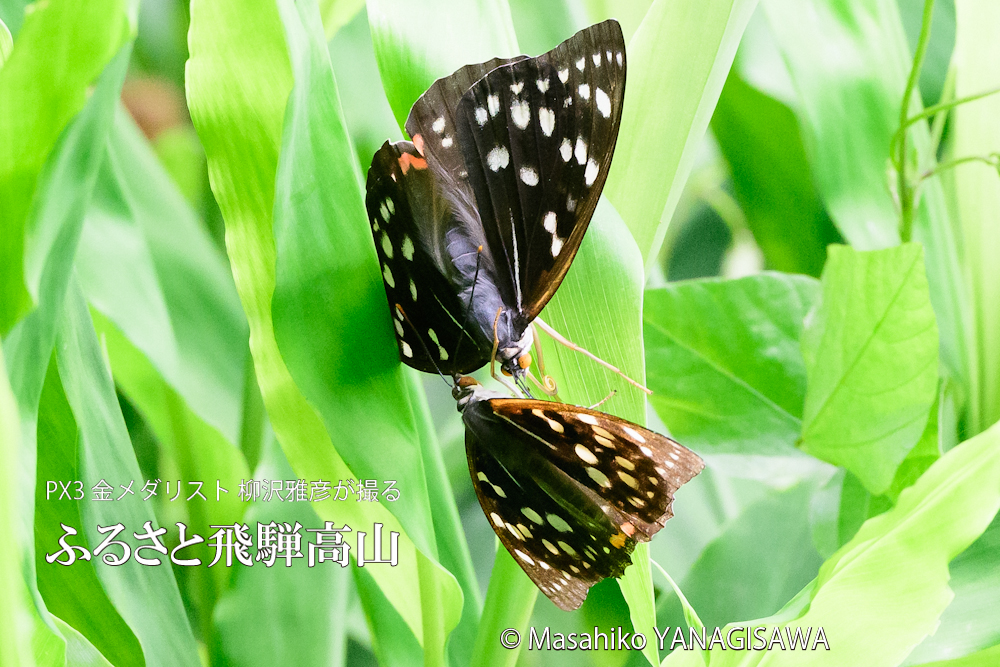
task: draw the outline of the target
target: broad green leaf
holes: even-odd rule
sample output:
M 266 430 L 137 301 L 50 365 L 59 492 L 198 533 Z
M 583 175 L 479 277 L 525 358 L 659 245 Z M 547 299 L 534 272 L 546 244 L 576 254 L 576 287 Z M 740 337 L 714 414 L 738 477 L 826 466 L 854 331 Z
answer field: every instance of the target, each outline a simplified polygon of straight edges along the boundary
M 475 0 L 468 2 L 456 2 L 448 0 L 426 0 L 417 12 L 406 0 L 367 0 L 368 16 L 374 49 L 387 99 L 400 126 L 404 124 L 412 104 L 436 79 L 447 75 L 467 64 L 481 62 L 497 57 L 517 56 L 518 48 L 507 0 Z
M 621 127 L 611 171 L 605 187 L 605 195 L 613 203 L 636 240 L 648 268 L 656 256 L 711 117 L 744 29 L 756 5 L 756 0 L 712 0 L 696 3 L 655 0 L 627 46 L 628 73 Z
M 125 495 L 121 488 L 142 479 L 116 397 L 113 382 L 101 351 L 79 284 L 75 280 L 70 283 L 57 342 L 58 369 L 68 401 L 80 430 L 79 447 L 79 473 L 88 499 L 92 499 L 91 489 L 102 480 L 113 487 L 116 500 L 109 502 L 80 502 L 81 525 L 73 528 L 86 535 L 90 545 L 99 545 L 106 537 L 97 531 L 99 526 L 125 525 L 123 537 L 130 542 L 130 533 L 141 531 L 145 522 L 157 522 L 151 506 L 139 494 Z M 197 646 L 171 568 L 143 566 L 133 558 L 117 567 L 100 561 L 94 564 L 97 576 L 111 601 L 135 634 L 142 646 L 147 665 L 200 665 Z M 111 551 L 120 556 L 120 548 L 112 546 Z
M 24 528 L 23 522 L 18 515 L 19 506 L 17 492 L 19 486 L 18 473 L 22 468 L 19 461 L 21 449 L 18 406 L 9 382 L 3 355 L 0 348 L 0 664 L 16 667 L 31 664 L 30 628 L 34 624 L 31 595 L 21 573 L 21 545 L 27 541 L 27 536 L 21 535 Z
M 899 243 L 899 217 L 888 170 L 890 142 L 899 125 L 899 108 L 912 61 L 895 0 L 808 0 L 763 0 L 762 5 L 798 94 L 797 112 L 805 146 L 822 200 L 842 236 L 858 250 L 884 249 Z M 941 359 L 949 374 L 963 384 L 970 373 L 966 338 L 970 332 L 966 290 L 958 256 L 957 244 L 940 183 L 933 179 L 924 183 L 914 223 L 914 239 L 924 243 L 931 296 L 941 334 Z M 926 123 L 918 123 L 909 132 L 910 145 L 915 147 L 922 170 L 933 164 L 934 156 Z M 915 94 L 909 113 L 920 111 L 919 99 Z
M 130 28 L 123 0 L 102 0 L 96 3 L 80 3 L 73 0 L 53 0 L 38 5 L 27 17 L 19 33 L 16 45 L 0 72 L 0 209 L 4 212 L 0 226 L 0 334 L 6 335 L 17 320 L 31 307 L 32 301 L 25 283 L 32 280 L 24 274 L 25 223 L 42 168 L 68 122 L 85 106 L 88 88 L 130 35 Z
M 365 7 L 365 0 L 320 0 L 318 4 L 326 39 L 330 40 L 339 30 L 350 22 Z
M 261 665 L 319 665 L 338 667 L 343 666 L 346 652 L 346 605 L 352 582 L 349 570 L 329 561 L 309 567 L 305 557 L 286 567 L 279 558 L 272 567 L 256 561 L 252 567 L 235 567 L 231 585 L 216 606 L 214 617 L 213 663 L 245 667 Z M 300 523 L 304 542 L 313 542 L 313 535 L 308 530 L 322 529 L 325 525 L 308 503 L 261 499 L 251 504 L 242 520 L 254 530 L 258 523 Z M 295 475 L 274 439 L 269 437 L 261 465 L 253 473 L 257 479 L 293 479 Z
M 971 432 L 975 433 L 1000 419 L 1000 266 L 993 251 L 1000 246 L 1000 172 L 984 164 L 966 164 L 956 168 L 953 175 L 953 194 L 961 231 L 970 288 L 973 319 L 970 391 Z M 1000 24 L 1000 6 L 989 0 L 957 0 L 955 4 L 957 17 L 956 49 L 955 53 L 956 97 L 968 96 L 1000 87 L 1000 72 L 993 65 L 1000 57 L 1000 49 L 996 37 Z M 955 108 L 953 119 L 954 136 L 949 152 L 952 159 L 1000 152 L 1000 128 L 996 122 L 1000 109 L 1000 96 L 993 95 Z
M 37 432 L 37 447 L 38 457 L 34 538 L 38 588 L 49 612 L 71 626 L 88 640 L 106 657 L 119 667 L 142 667 L 145 663 L 141 644 L 108 597 L 95 571 L 98 559 L 77 560 L 70 566 L 52 565 L 45 560 L 46 555 L 57 551 L 58 540 L 63 534 L 62 524 L 75 527 L 79 533 L 71 542 L 92 550 L 96 545 L 89 543 L 83 531 L 80 504 L 91 501 L 74 499 L 89 491 L 72 483 L 72 479 L 81 481 L 79 447 L 80 432 L 67 399 L 53 358 L 49 366 L 39 405 Z
M 119 110 L 106 150 L 107 154 L 83 230 L 76 266 L 89 303 L 108 317 L 149 360 L 201 419 L 215 427 L 233 444 L 239 441 L 248 328 L 225 260 L 128 115 Z
M 776 612 L 805 585 L 815 577 L 822 561 L 812 544 L 808 504 L 815 487 L 814 483 L 806 481 L 779 492 L 771 492 L 743 510 L 701 554 L 683 581 L 682 589 L 708 628 L 720 627 L 740 619 L 763 617 Z M 664 595 L 660 603 L 657 616 L 659 626 L 680 624 L 683 619 L 676 597 Z
M 607 200 L 601 199 L 584 240 L 562 285 L 540 316 L 543 320 L 566 338 L 611 364 L 639 383 L 644 382 L 644 355 L 642 343 L 642 265 L 641 256 L 623 221 Z M 610 391 L 618 392 L 600 406 L 602 410 L 640 424 L 645 424 L 644 394 L 617 375 L 582 355 L 569 349 L 542 335 L 547 371 L 557 380 L 560 400 L 581 405 L 591 405 L 607 397 Z M 624 596 L 630 607 L 633 627 L 638 631 L 651 628 L 655 623 L 652 583 L 646 546 L 639 544 L 632 556 L 633 564 L 619 581 Z M 654 665 L 657 658 L 653 647 L 647 645 L 644 653 Z
M 32 645 L 36 661 L 63 660 L 65 644 L 44 607 L 36 587 L 34 544 L 32 539 L 37 456 L 36 443 L 36 423 L 39 402 L 59 323 L 63 315 L 63 302 L 85 210 L 93 189 L 102 155 L 101 148 L 106 138 L 127 66 L 131 47 L 126 44 L 103 72 L 83 111 L 71 121 L 57 142 L 38 177 L 38 196 L 25 225 L 28 231 L 25 257 L 30 290 L 37 295 L 38 306 L 16 325 L 2 342 L 21 422 L 20 467 L 17 486 L 18 516 L 23 525 L 18 534 L 22 541 L 13 546 L 19 555 L 25 583 L 33 598 L 35 613 Z
M 276 261 L 272 314 L 278 347 L 298 387 L 323 418 L 328 433 L 337 434 L 336 449 L 360 479 L 396 479 L 406 501 L 389 505 L 418 547 L 434 556 L 436 549 L 419 440 L 391 324 L 360 185 L 361 179 L 340 110 L 339 97 L 325 45 L 308 2 L 296 13 L 291 6 L 279 5 L 286 32 L 295 83 L 286 108 L 284 132 L 276 179 L 274 218 Z
M 586 25 L 580 23 L 581 17 L 575 7 L 570 7 L 574 0 L 556 0 L 546 3 L 544 11 L 539 11 L 540 7 L 534 0 L 509 0 L 510 10 L 518 42 L 525 54 L 537 55 L 549 51 Z M 597 23 L 604 19 L 591 17 L 590 23 Z M 626 32 L 626 42 L 630 34 Z
M 1000 643 L 1000 620 L 994 612 L 1000 604 L 1000 568 L 997 563 L 1000 552 L 1000 515 L 971 546 L 952 561 L 949 567 L 951 577 L 950 586 L 956 595 L 940 618 L 940 627 L 908 656 L 906 665 L 916 665 L 930 661 L 941 660 L 971 653 Z
M 803 419 L 801 449 L 819 458 L 844 467 L 856 475 L 873 495 L 888 490 L 897 470 L 924 430 L 936 393 L 938 362 L 938 338 L 935 317 L 929 298 L 922 245 L 912 243 L 881 251 L 858 252 L 846 246 L 832 246 L 823 275 L 823 298 L 808 318 L 801 343 L 807 371 L 807 387 Z
M 275 190 L 276 281 L 272 306 L 276 339 L 293 378 L 323 419 L 328 433 L 338 433 L 336 448 L 359 479 L 395 480 L 404 498 L 387 504 L 419 551 L 415 561 L 420 584 L 419 597 L 408 602 L 421 608 L 425 664 L 444 664 L 447 637 L 462 615 L 462 593 L 453 576 L 434 562 L 438 554 L 427 488 L 428 478 L 406 382 L 399 359 L 360 185 L 361 178 L 340 109 L 339 96 L 315 7 L 308 1 L 295 5 L 279 2 L 296 83 L 289 98 Z
M 826 256 L 826 245 L 841 240 L 818 197 L 812 173 L 804 151 L 797 121 L 791 110 L 782 103 L 750 86 L 733 70 L 729 75 L 712 118 L 712 131 L 726 160 L 730 166 L 734 193 L 746 217 L 747 224 L 764 254 L 767 268 L 819 277 Z
M 892 667 L 901 663 L 917 644 L 936 629 L 938 618 L 954 596 L 948 585 L 949 563 L 983 532 L 1000 509 L 1000 423 L 943 455 L 913 486 L 903 491 L 895 508 L 866 522 L 856 536 L 821 566 L 818 577 L 775 616 L 751 623 L 755 626 L 794 628 L 823 628 L 832 650 L 739 652 L 718 650 L 710 654 L 710 667 L 767 665 L 771 667 L 811 665 L 843 665 L 844 656 L 864 655 L 865 667 Z M 690 664 L 683 651 L 677 651 L 665 661 L 666 665 Z
M 88 639 L 57 617 L 53 619 L 60 632 L 66 640 L 67 667 L 112 667 L 112 663 L 107 660 L 94 646 Z
M 768 273 L 735 280 L 712 279 L 671 283 L 662 288 L 647 290 L 643 319 L 651 403 L 676 438 L 687 445 L 708 451 L 780 455 L 795 454 L 794 445 L 801 431 L 806 372 L 800 349 L 802 320 L 819 295 L 819 284 L 809 277 Z
M 299 476 L 306 479 L 357 479 L 335 450 L 319 416 L 295 384 L 276 344 L 270 305 L 275 284 L 275 242 L 271 222 L 285 105 L 293 84 L 282 24 L 275 7 L 264 1 L 248 9 L 246 2 L 196 3 L 192 6 L 191 53 L 187 71 L 189 108 L 207 154 L 212 188 L 227 223 L 227 245 L 237 287 L 250 327 L 250 340 L 258 381 L 270 421 L 288 459 Z M 420 642 L 424 636 L 420 604 L 420 582 L 415 545 L 402 533 L 399 542 L 397 568 L 372 568 L 371 575 Z M 379 503 L 323 503 L 315 507 L 321 518 L 363 527 L 382 522 L 385 531 L 403 532 L 400 523 Z
M 497 550 L 472 659 L 470 664 L 474 667 L 512 666 L 516 663 L 525 638 L 534 605 L 539 591 L 508 552 L 501 545 Z M 522 646 L 511 650 L 502 646 L 500 642 L 501 633 L 509 628 L 517 630 L 522 635 Z

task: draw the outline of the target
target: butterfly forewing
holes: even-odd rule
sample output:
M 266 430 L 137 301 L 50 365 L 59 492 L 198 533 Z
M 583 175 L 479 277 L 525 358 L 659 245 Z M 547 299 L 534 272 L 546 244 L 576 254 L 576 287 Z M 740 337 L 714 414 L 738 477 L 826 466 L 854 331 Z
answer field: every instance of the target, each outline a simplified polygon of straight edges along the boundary
M 366 205 L 401 357 L 408 365 L 426 372 L 463 373 L 479 368 L 489 360 L 468 319 L 468 310 L 462 303 L 453 285 L 438 268 L 415 217 L 418 213 L 429 217 L 435 207 L 433 177 L 426 164 L 408 141 L 390 145 L 387 141 L 376 154 L 368 175 Z
M 610 415 L 566 404 L 531 400 L 498 398 L 471 402 L 464 410 L 470 470 L 479 501 L 503 544 L 544 593 L 565 610 L 578 607 L 590 586 L 608 576 L 621 576 L 637 541 L 647 541 L 670 518 L 673 493 L 704 467 L 698 456 L 669 439 Z
M 549 53 L 495 68 L 468 90 L 455 113 L 456 135 L 465 158 L 465 169 L 490 252 L 498 267 L 497 278 L 504 301 L 517 311 L 520 325 L 525 326 L 540 312 L 562 280 L 578 248 L 595 209 L 609 169 L 619 127 L 625 80 L 624 43 L 617 23 L 605 22 L 582 31 Z

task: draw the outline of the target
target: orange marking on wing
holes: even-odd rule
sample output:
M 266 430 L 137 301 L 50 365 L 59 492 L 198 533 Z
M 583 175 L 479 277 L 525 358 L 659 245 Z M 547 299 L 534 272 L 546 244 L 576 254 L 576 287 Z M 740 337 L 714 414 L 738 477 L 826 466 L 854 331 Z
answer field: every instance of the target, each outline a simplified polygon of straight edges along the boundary
M 402 173 L 405 175 L 411 166 L 419 171 L 427 168 L 427 163 L 425 159 L 414 156 L 408 153 L 404 153 L 400 155 L 399 162 Z
M 418 133 L 413 138 L 413 143 L 418 153 L 422 156 L 424 155 L 424 141 L 422 135 Z
M 625 545 L 626 541 L 626 535 L 620 531 L 619 533 L 611 537 L 609 541 L 612 546 L 616 548 L 621 548 Z
M 635 532 L 635 527 L 631 523 L 627 522 L 621 525 L 621 529 L 625 534 L 631 537 Z

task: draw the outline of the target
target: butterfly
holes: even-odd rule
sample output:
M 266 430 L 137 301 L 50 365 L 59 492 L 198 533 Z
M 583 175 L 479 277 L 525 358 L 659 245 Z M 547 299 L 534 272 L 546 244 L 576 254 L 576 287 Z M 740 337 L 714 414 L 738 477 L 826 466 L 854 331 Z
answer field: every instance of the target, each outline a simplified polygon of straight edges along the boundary
M 621 576 L 630 562 L 636 543 L 649 540 L 672 515 L 673 493 L 702 470 L 705 463 L 694 453 L 673 440 L 615 416 L 579 406 L 548 401 L 507 397 L 485 388 L 471 377 L 458 377 L 453 392 L 465 425 L 468 463 L 478 501 L 502 544 L 541 591 L 563 610 L 574 610 L 582 604 L 591 586 L 605 578 Z
M 560 285 L 582 241 L 608 174 L 620 124 L 626 69 L 624 40 L 618 22 L 609 20 L 579 32 L 549 52 L 533 58 L 522 56 L 468 65 L 435 82 L 414 104 L 404 127 L 413 140 L 384 144 L 375 155 L 367 177 L 366 204 L 402 362 L 419 370 L 453 375 L 471 372 L 496 359 L 505 374 L 521 379 L 530 365 L 531 324 Z

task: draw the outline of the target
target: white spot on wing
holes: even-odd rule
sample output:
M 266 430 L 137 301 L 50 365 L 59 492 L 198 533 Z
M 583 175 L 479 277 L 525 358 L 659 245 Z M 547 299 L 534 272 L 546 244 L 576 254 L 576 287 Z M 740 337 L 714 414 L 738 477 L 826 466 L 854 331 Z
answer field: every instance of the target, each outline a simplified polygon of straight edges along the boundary
M 509 163 L 509 153 L 506 147 L 502 146 L 497 146 L 490 151 L 487 155 L 487 163 L 490 169 L 495 172 L 507 167 Z
M 595 88 L 595 99 L 599 113 L 606 118 L 610 116 L 611 110 L 611 104 L 610 99 L 606 93 L 600 88 Z
M 585 172 L 585 182 L 588 187 L 592 185 L 595 181 L 599 172 L 599 166 L 592 158 L 587 160 L 587 164 Z
M 581 98 L 585 100 L 589 100 L 590 96 L 590 88 L 588 84 L 581 84 L 578 89 L 579 94 Z
M 384 222 L 388 222 L 389 218 L 389 212 L 387 207 L 384 201 L 380 206 L 379 210 Z
M 404 341 L 400 341 L 403 354 L 407 357 L 412 358 L 413 356 L 412 348 Z
M 520 179 L 527 185 L 532 186 L 536 186 L 539 181 L 538 173 L 532 167 L 522 167 L 520 170 Z
M 512 84 L 510 87 L 511 92 L 516 95 L 520 94 L 523 89 L 524 83 L 519 81 L 518 83 Z
M 395 209 L 393 201 L 391 198 L 386 198 L 385 203 L 386 206 L 390 214 L 394 214 L 395 213 Z
M 539 79 L 536 81 L 536 85 L 539 91 L 544 94 L 548 90 L 549 86 L 549 79 Z
M 526 101 L 518 101 L 516 100 L 511 103 L 511 116 L 514 123 L 519 129 L 525 129 L 529 124 L 531 115 L 529 103 Z
M 582 136 L 579 136 L 576 143 L 575 150 L 575 156 L 578 164 L 583 165 L 587 159 L 587 145 Z
M 558 71 L 558 76 L 561 82 L 564 84 L 568 81 L 569 75 L 569 68 L 563 69 Z
M 557 257 L 561 251 L 564 241 L 556 236 L 553 236 L 551 251 L 553 258 Z
M 542 516 L 530 508 L 525 507 L 520 510 L 528 519 L 540 526 L 543 522 Z
M 450 148 L 453 144 L 453 139 L 450 135 L 444 137 L 441 142 L 442 147 L 446 148 Z
M 435 120 L 432 125 L 432 130 L 439 134 L 443 132 L 445 128 L 445 120 L 443 116 Z
M 403 327 L 401 322 L 397 319 L 393 319 L 393 321 L 398 337 L 403 337 L 404 333 Z
M 562 518 L 558 515 L 552 514 L 551 513 L 546 515 L 548 521 L 558 532 L 572 532 L 572 527 Z
M 597 52 L 593 54 L 593 61 L 595 66 L 599 67 L 601 63 L 601 56 L 600 52 Z
M 585 65 L 586 60 L 585 57 L 581 57 L 576 63 L 576 66 L 579 71 L 584 71 Z
M 567 138 L 562 141 L 559 149 L 564 162 L 568 162 L 571 158 L 573 149 L 571 141 Z
M 490 116 L 495 117 L 499 111 L 500 107 L 499 96 L 495 94 L 488 95 L 487 102 Z
M 402 246 L 402 250 L 404 257 L 408 260 L 412 260 L 414 253 L 414 246 L 412 240 L 406 235 L 404 235 L 403 240 Z
M 588 449 L 581 444 L 577 444 L 574 450 L 578 457 L 587 463 L 595 466 L 598 462 L 597 457 Z
M 576 207 L 576 201 L 571 195 L 567 196 L 566 207 L 567 211 L 571 213 L 575 211 Z
M 484 126 L 488 119 L 488 114 L 485 108 L 481 107 L 477 107 L 475 111 L 475 117 L 477 122 L 480 127 Z
M 549 211 L 545 216 L 543 220 L 543 227 L 550 233 L 554 235 L 556 231 L 557 217 L 555 212 Z
M 646 441 L 644 437 L 636 430 L 628 426 L 623 426 L 622 428 L 628 436 L 637 441 L 641 443 L 645 443 Z
M 618 66 L 621 67 L 623 63 L 623 56 L 622 52 L 617 52 L 615 56 Z
M 519 550 L 515 549 L 515 554 L 520 558 L 533 566 L 534 562 L 528 555 L 524 553 Z
M 589 424 L 593 426 L 598 424 L 597 418 L 589 414 L 583 413 L 578 413 L 574 416 L 580 421 Z
M 587 467 L 587 474 L 599 485 L 610 489 L 611 483 L 605 474 L 593 467 Z
M 415 301 L 417 300 L 417 290 L 415 282 L 411 279 L 409 283 L 410 292 L 412 300 Z
M 387 234 L 383 233 L 381 239 L 381 243 L 383 251 L 387 258 L 392 259 L 393 257 L 393 250 L 390 239 Z
M 394 278 L 392 273 L 388 265 L 383 265 L 383 277 L 386 283 L 392 289 L 395 285 Z
M 550 109 L 544 107 L 539 109 L 539 123 L 544 135 L 547 137 L 551 136 L 553 132 L 555 124 L 555 113 Z

